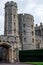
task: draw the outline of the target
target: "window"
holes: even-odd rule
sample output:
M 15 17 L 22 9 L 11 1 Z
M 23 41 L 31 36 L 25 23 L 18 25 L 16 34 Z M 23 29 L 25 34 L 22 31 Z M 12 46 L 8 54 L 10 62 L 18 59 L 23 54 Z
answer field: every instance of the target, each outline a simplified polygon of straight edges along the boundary
M 15 23 L 14 21 L 14 25 L 15 27 Z
M 24 29 L 25 28 L 25 24 L 23 24 Z
M 15 19 L 15 14 L 14 17 Z
M 24 29 L 24 34 L 25 36 L 26 32 Z
M 32 39 L 32 43 L 34 43 L 34 39 Z
M 33 25 L 31 25 L 32 30 L 33 29 Z
M 24 42 L 26 42 L 26 38 L 24 38 Z
M 14 34 L 16 31 L 16 29 L 14 29 Z
M 33 37 L 34 33 L 32 30 L 32 35 Z

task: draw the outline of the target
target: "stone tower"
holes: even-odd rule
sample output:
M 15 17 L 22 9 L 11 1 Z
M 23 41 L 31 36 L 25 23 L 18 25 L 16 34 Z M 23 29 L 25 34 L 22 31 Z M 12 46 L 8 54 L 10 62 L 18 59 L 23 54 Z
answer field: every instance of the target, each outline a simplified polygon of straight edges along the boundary
M 34 24 L 34 19 L 32 15 L 28 14 L 18 14 L 19 26 L 19 32 L 21 44 L 23 50 L 35 49 L 35 37 Z
M 19 56 L 18 56 L 19 55 L 18 52 L 21 49 L 21 46 L 20 45 L 19 35 L 18 32 L 19 32 L 19 28 L 18 28 L 18 15 L 17 15 L 17 5 L 16 2 L 11 1 L 10 2 L 9 1 L 5 4 L 5 26 L 4 26 L 4 35 L 8 37 L 8 39 L 7 39 L 8 41 L 12 45 L 12 51 L 13 51 L 13 48 L 16 54 L 16 58 L 18 60 L 18 58 Z M 15 57 L 12 55 L 13 58 Z M 15 60 L 12 60 L 12 62 Z M 11 39 L 10 37 L 12 37 Z M 10 39 L 9 38 L 10 38 Z
M 18 24 L 17 11 L 17 6 L 16 2 L 10 1 L 11 2 L 7 2 L 5 5 L 5 26 L 4 31 L 4 35 L 8 35 L 6 36 L 10 35 L 11 36 L 18 35 Z

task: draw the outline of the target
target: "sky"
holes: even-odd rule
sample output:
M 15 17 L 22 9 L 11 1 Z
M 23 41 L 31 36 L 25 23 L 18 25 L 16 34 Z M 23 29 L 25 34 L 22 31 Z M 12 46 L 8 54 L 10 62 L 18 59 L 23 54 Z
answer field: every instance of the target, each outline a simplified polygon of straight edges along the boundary
M 5 4 L 7 1 L 13 1 L 17 3 L 18 9 L 18 13 L 27 13 L 33 15 L 34 19 L 34 23 L 39 25 L 41 21 L 43 24 L 43 0 L 0 0 L 0 35 L 3 35 L 4 33 L 4 19 L 5 21 L 4 12 L 5 14 L 4 10 Z

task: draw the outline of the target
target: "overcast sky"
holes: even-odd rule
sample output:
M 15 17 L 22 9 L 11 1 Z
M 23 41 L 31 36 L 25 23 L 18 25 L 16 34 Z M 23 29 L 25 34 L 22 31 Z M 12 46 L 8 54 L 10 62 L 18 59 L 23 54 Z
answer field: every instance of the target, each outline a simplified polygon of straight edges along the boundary
M 17 2 L 18 8 L 18 13 L 26 13 L 30 14 L 34 16 L 34 23 L 36 24 L 40 24 L 41 21 L 43 24 L 43 0 L 13 0 L 12 1 Z M 5 4 L 7 1 L 11 1 L 12 0 L 4 0 L 0 0 L 0 35 L 4 34 L 4 10 Z

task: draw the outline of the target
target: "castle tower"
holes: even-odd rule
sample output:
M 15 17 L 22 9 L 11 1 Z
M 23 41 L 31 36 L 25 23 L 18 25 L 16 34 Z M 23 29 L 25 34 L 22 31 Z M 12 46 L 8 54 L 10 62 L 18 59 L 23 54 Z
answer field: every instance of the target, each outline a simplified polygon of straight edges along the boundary
M 34 19 L 32 15 L 28 14 L 18 14 L 19 26 L 19 32 L 21 44 L 23 50 L 35 49 L 35 37 L 34 24 Z
M 18 52 L 22 48 L 20 47 L 20 40 L 19 40 L 19 35 L 18 32 L 19 32 L 19 29 L 18 29 L 18 15 L 17 15 L 17 5 L 16 2 L 11 1 L 9 2 L 9 1 L 5 4 L 5 26 L 4 26 L 4 35 L 9 37 L 14 37 L 14 41 L 12 40 L 13 38 L 12 39 L 10 38 L 10 39 L 8 39 L 10 43 L 12 46 L 14 48 L 16 55 L 17 56 L 16 59 L 18 59 L 19 55 Z M 12 57 L 15 57 L 12 55 Z M 12 50 L 13 53 L 13 50 Z M 12 62 L 13 62 L 13 59 Z M 11 41 L 13 41 L 11 42 Z M 11 41 L 10 40 L 11 40 Z M 15 48 L 16 47 L 16 48 Z M 16 50 L 15 49 L 16 49 Z
M 7 35 L 13 36 L 18 34 L 18 25 L 17 12 L 17 6 L 16 2 L 10 1 L 11 2 L 7 2 L 5 5 L 5 26 L 4 31 L 4 35 L 6 35 L 9 36 Z

